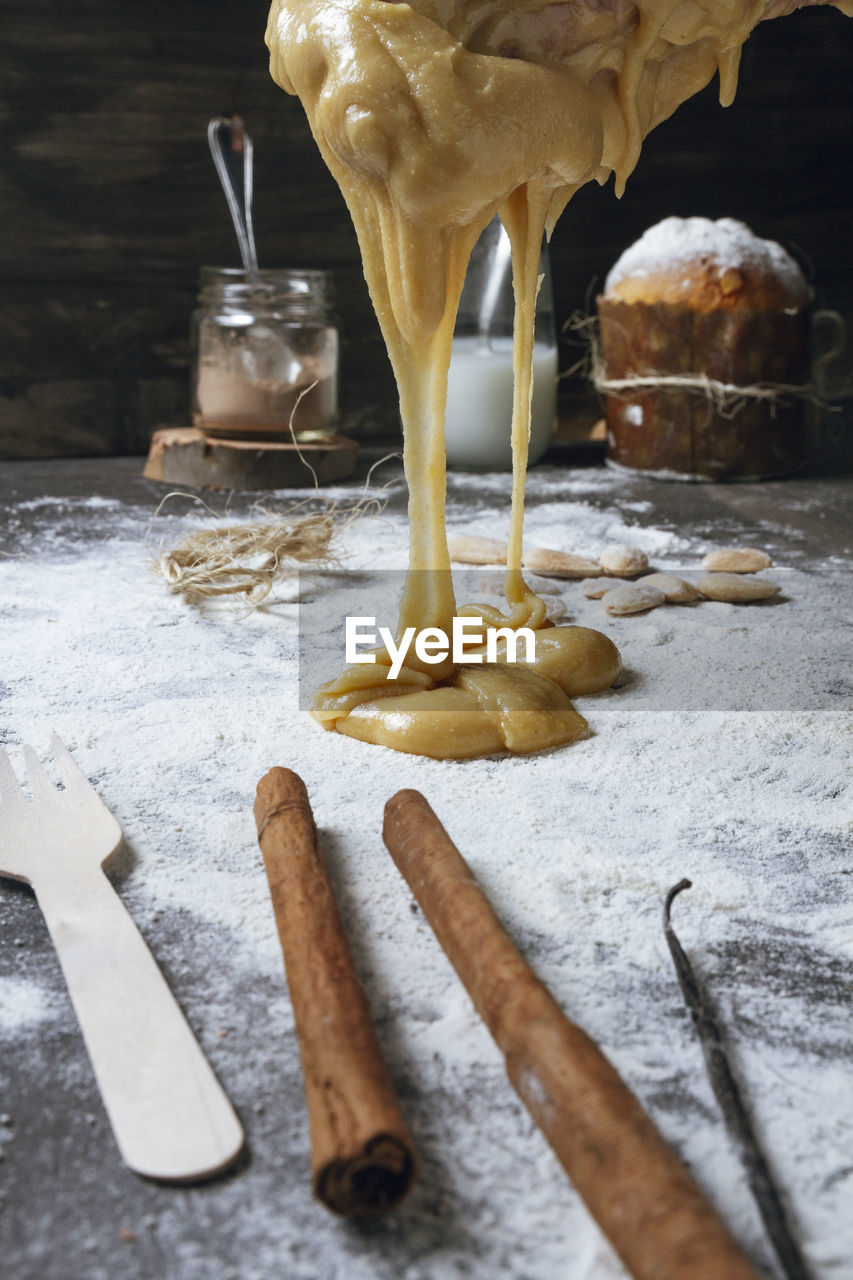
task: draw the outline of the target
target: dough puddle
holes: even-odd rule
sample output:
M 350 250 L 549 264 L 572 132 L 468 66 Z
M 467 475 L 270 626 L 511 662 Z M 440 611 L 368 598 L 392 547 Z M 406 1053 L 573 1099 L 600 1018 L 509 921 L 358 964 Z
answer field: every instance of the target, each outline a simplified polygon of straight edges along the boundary
M 558 627 L 538 631 L 535 663 L 484 663 L 458 666 L 444 684 L 401 694 L 395 682 L 388 682 L 392 692 L 376 699 L 374 686 L 367 687 L 368 699 L 345 711 L 352 693 L 345 678 L 342 688 L 344 701 L 337 708 L 345 713 L 336 718 L 332 696 L 321 691 L 323 723 L 346 735 L 406 752 L 440 758 L 466 758 L 506 751 L 526 754 L 569 742 L 588 733 L 588 722 L 573 708 L 569 695 L 598 692 L 610 686 L 619 674 L 621 664 L 616 646 L 603 634 L 583 627 Z

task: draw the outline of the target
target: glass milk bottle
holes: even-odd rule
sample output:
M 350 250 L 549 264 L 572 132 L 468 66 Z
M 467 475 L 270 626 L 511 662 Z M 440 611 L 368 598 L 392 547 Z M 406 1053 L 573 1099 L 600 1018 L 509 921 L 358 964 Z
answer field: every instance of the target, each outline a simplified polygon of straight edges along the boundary
M 497 216 L 483 232 L 473 251 L 461 297 L 455 330 L 449 375 L 446 421 L 447 465 L 461 469 L 511 469 L 512 357 L 513 298 L 510 241 Z M 551 440 L 556 420 L 557 346 L 548 247 L 543 243 L 539 269 L 543 278 L 537 302 L 534 345 L 532 410 L 529 461 L 532 465 L 544 454 Z

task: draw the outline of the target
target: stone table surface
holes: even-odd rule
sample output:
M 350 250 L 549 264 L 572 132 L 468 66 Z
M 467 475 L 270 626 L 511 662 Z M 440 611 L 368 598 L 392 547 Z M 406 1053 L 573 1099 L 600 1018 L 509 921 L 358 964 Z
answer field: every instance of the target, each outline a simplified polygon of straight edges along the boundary
M 22 741 L 44 753 L 56 728 L 125 830 L 127 847 L 111 873 L 246 1127 L 247 1148 L 235 1170 L 200 1187 L 167 1187 L 134 1176 L 118 1156 L 52 948 L 30 889 L 0 880 L 0 1273 L 9 1280 L 442 1280 L 446 1277 L 525 1280 L 611 1280 L 624 1274 L 507 1082 L 502 1062 L 380 844 L 381 803 L 399 786 L 419 786 L 438 809 L 521 948 L 567 1009 L 605 1049 L 725 1216 L 763 1277 L 779 1273 L 719 1117 L 661 938 L 660 905 L 667 887 L 687 871 L 696 885 L 678 904 L 679 931 L 718 1012 L 815 1280 L 848 1280 L 853 1273 L 850 1010 L 853 973 L 849 670 L 851 477 L 815 473 L 767 485 L 698 486 L 654 483 L 589 466 L 535 468 L 529 477 L 527 526 L 535 543 L 582 551 L 629 539 L 648 549 L 655 565 L 695 569 L 705 549 L 739 544 L 771 548 L 784 594 L 768 606 L 703 605 L 614 623 L 629 675 L 618 690 L 580 703 L 595 730 L 589 740 L 541 757 L 461 763 L 424 761 L 322 734 L 295 700 L 296 604 L 287 593 L 248 619 L 188 607 L 148 571 L 161 543 L 177 538 L 187 518 L 214 520 L 188 499 L 157 508 L 166 491 L 141 477 L 142 458 L 13 462 L 0 470 L 0 736 L 17 770 Z M 254 783 L 272 763 L 302 763 L 358 965 L 421 1163 L 419 1186 L 394 1216 L 340 1222 L 310 1199 L 306 1129 L 290 1007 L 251 816 Z M 447 486 L 450 529 L 501 536 L 506 514 L 507 477 L 455 473 Z M 394 458 L 370 476 L 386 504 L 373 525 L 353 533 L 355 555 L 399 566 L 405 553 L 405 495 Z M 241 520 L 305 496 L 204 495 L 213 510 Z M 600 605 L 563 585 L 570 617 L 614 633 Z M 773 678 L 733 670 L 753 661 L 748 632 L 780 670 Z M 710 654 L 723 679 L 703 701 L 696 655 Z M 358 496 L 362 475 L 331 493 L 340 502 Z M 656 684 L 656 663 L 666 656 L 678 678 Z M 726 682 L 737 696 L 714 702 Z

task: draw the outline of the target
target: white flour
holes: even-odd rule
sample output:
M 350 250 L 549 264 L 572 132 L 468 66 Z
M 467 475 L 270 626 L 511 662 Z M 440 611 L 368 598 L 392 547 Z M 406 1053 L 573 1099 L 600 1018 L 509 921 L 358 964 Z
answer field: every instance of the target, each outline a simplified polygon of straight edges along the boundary
M 7 1036 L 15 1035 L 32 1024 L 36 1024 L 55 1015 L 55 1011 L 47 994 L 36 983 L 4 976 L 0 981 L 0 1034 Z
M 204 993 L 192 1013 L 218 1051 L 217 1065 L 260 1152 L 286 1141 L 253 1118 L 253 1101 L 295 1062 L 290 1010 L 251 811 L 256 781 L 274 763 L 294 767 L 307 782 L 358 961 L 395 1073 L 407 1081 L 403 1105 L 425 1157 L 421 1187 L 400 1215 L 361 1237 L 310 1206 L 299 1160 L 233 1218 L 234 1247 L 245 1241 L 240 1280 L 286 1266 L 286 1276 L 373 1280 L 515 1277 L 519 1280 L 613 1280 L 623 1274 L 506 1082 L 501 1060 L 381 844 L 382 804 L 398 787 L 417 787 L 430 799 L 513 935 L 563 1005 L 611 1056 L 761 1265 L 770 1257 L 739 1167 L 721 1127 L 663 940 L 659 913 L 666 890 L 685 874 L 695 882 L 673 910 L 676 927 L 722 1017 L 737 1066 L 817 1280 L 849 1280 L 853 1225 L 849 1212 L 853 1133 L 849 1102 L 849 980 L 853 927 L 850 891 L 849 677 L 839 625 L 841 569 L 809 564 L 807 546 L 766 574 L 783 584 L 781 604 L 669 606 L 642 618 L 613 619 L 569 582 L 560 586 L 572 620 L 607 631 L 621 647 L 628 673 L 620 689 L 576 701 L 593 729 L 588 740 L 535 757 L 438 762 L 403 756 L 325 733 L 296 705 L 296 589 L 286 583 L 268 606 L 249 616 L 188 608 L 150 573 L 146 531 L 159 496 L 142 483 L 138 506 L 97 497 L 22 502 L 22 522 L 8 526 L 16 557 L 0 560 L 6 741 L 19 772 L 18 742 L 30 740 L 42 755 L 57 730 L 123 827 L 131 852 L 116 885 L 155 951 L 162 920 L 182 920 L 186 938 L 179 999 L 196 980 Z M 531 476 L 527 541 L 587 555 L 625 540 L 645 549 L 655 567 L 693 572 L 713 542 L 702 530 L 658 528 L 653 507 L 611 473 L 542 471 Z M 506 537 L 506 477 L 454 478 L 450 482 L 449 522 L 454 531 Z M 0 982 L 0 1036 L 35 1035 L 57 1015 L 47 985 L 5 977 Z M 405 563 L 405 522 L 392 509 L 347 535 L 348 566 Z M 239 1032 L 238 982 L 266 984 L 274 994 L 263 1030 Z M 182 1239 L 175 1193 L 158 1192 L 157 1210 Z M 172 506 L 154 527 L 169 546 L 179 534 Z M 223 1203 L 260 1172 L 257 1162 L 222 1191 Z M 238 1274 L 187 1264 L 186 1277 Z M 39 516 L 36 536 L 26 535 L 27 516 Z

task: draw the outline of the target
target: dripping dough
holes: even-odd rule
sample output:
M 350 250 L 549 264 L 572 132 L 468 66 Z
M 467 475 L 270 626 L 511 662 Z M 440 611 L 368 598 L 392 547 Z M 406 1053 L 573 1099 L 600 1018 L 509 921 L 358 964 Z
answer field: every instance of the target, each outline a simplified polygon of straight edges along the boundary
M 426 668 L 411 657 L 393 686 L 383 665 L 353 667 L 318 692 L 313 713 L 326 727 L 368 741 L 431 756 L 472 756 L 498 750 L 530 751 L 574 739 L 587 725 L 571 705 L 572 675 L 578 663 L 591 674 L 592 688 L 606 688 L 618 673 L 618 654 L 606 638 L 579 628 L 546 628 L 545 607 L 522 578 L 522 526 L 532 383 L 533 329 L 540 247 L 574 191 L 591 179 L 603 184 L 613 172 L 618 194 L 636 163 L 645 135 L 719 72 L 722 103 L 734 97 L 741 47 L 756 23 L 800 7 L 791 0 L 437 0 L 273 0 L 267 32 L 273 79 L 303 102 L 312 133 L 347 203 L 357 232 L 366 279 L 396 377 L 404 432 L 404 464 L 409 490 L 410 572 L 400 609 L 399 629 L 437 627 L 449 634 L 456 609 L 445 531 L 444 408 L 454 320 L 470 252 L 484 226 L 499 213 L 511 240 L 515 306 L 512 494 L 505 588 L 507 613 L 467 606 L 491 625 L 533 628 L 544 642 L 545 663 Z M 841 12 L 853 15 L 853 0 L 834 0 Z

